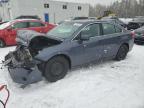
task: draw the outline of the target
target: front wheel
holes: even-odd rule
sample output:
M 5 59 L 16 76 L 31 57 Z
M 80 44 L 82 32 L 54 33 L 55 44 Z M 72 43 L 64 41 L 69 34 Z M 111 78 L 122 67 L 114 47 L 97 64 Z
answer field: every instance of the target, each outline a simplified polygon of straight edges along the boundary
M 120 61 L 120 60 L 124 60 L 126 58 L 128 51 L 128 46 L 124 44 L 123 44 L 119 49 L 117 54 L 115 58 L 115 60 Z
M 0 48 L 3 48 L 5 46 L 5 42 L 4 41 L 0 39 Z
M 69 68 L 69 64 L 68 60 L 61 56 L 57 56 L 59 57 L 55 57 L 50 60 L 46 63 L 45 68 L 44 75 L 47 80 L 51 82 L 56 82 L 56 81 L 61 79 L 64 78 L 67 73 Z

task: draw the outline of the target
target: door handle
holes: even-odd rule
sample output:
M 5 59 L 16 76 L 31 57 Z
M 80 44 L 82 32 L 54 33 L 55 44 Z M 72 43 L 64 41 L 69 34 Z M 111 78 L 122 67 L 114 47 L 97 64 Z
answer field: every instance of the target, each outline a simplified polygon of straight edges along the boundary
M 87 45 L 85 44 L 82 46 L 87 47 Z
M 108 51 L 109 50 L 104 50 L 104 53 L 107 53 Z

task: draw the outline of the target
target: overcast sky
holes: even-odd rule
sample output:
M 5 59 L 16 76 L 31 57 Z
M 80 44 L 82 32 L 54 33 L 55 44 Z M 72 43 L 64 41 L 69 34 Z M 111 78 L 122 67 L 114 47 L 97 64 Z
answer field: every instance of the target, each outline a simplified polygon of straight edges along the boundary
M 72 2 L 85 3 L 89 3 L 93 5 L 98 3 L 101 4 L 108 5 L 113 2 L 117 0 L 55 0 L 57 1 L 61 1 Z

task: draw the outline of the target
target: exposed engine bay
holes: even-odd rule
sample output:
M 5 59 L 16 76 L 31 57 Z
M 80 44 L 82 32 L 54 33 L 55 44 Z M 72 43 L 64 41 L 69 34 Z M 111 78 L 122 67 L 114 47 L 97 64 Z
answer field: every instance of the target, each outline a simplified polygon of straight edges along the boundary
M 33 39 L 31 41 L 28 47 L 28 48 L 30 51 L 30 52 L 32 55 L 33 56 L 37 55 L 39 52 L 40 51 L 45 48 L 60 44 L 62 42 L 58 41 L 48 38 L 41 36 L 37 36 L 39 37 L 36 37 Z

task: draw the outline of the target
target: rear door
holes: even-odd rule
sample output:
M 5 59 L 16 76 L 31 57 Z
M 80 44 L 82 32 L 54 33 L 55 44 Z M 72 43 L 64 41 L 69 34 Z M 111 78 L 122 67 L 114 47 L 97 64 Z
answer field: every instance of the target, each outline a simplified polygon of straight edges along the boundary
M 122 38 L 124 38 L 125 32 L 124 34 L 122 28 L 119 27 L 109 23 L 104 23 L 102 24 L 103 32 L 103 37 L 102 35 L 103 41 L 101 41 L 104 46 L 104 53 L 103 57 L 105 58 L 110 57 L 115 57 L 116 54 L 120 45 Z

